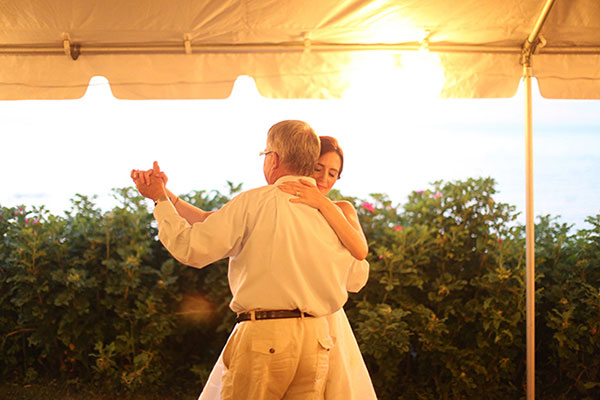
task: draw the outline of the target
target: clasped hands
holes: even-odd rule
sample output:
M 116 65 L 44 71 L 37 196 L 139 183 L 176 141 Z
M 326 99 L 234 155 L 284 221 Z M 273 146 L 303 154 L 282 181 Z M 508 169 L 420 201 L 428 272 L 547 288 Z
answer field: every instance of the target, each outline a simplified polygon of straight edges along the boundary
M 156 202 L 161 196 L 168 196 L 165 188 L 168 178 L 160 169 L 158 162 L 154 161 L 152 169 L 145 171 L 135 169 L 131 171 L 131 176 L 138 190 L 143 196 Z

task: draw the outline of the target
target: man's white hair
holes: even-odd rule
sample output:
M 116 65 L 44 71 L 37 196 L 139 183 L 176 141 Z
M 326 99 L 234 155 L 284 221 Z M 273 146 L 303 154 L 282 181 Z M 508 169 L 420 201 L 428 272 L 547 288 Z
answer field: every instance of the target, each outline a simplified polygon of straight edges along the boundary
M 312 175 L 315 166 L 318 160 L 320 152 L 320 139 L 310 125 L 304 121 L 294 120 L 286 120 L 277 123 L 269 129 L 267 142 L 270 144 L 270 149 L 276 152 L 282 162 L 290 172 L 300 175 L 307 176 Z

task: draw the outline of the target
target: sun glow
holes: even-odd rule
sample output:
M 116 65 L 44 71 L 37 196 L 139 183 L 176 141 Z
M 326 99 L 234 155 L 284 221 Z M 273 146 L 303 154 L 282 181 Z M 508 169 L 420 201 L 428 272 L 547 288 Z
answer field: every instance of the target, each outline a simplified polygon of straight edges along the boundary
M 427 100 L 438 98 L 444 84 L 444 72 L 437 54 L 431 53 L 424 49 L 417 51 L 407 51 L 399 53 L 383 52 L 373 52 L 357 54 L 349 75 L 349 85 L 343 97 L 350 99 L 376 99 L 381 102 L 411 102 Z

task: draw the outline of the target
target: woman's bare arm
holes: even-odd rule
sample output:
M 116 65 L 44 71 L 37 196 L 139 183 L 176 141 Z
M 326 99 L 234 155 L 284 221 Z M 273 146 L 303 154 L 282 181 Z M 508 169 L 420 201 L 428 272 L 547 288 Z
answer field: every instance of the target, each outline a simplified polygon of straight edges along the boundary
M 205 211 L 193 205 L 186 202 L 175 195 L 168 189 L 166 189 L 169 199 L 176 209 L 179 215 L 182 217 L 191 225 L 197 222 L 202 222 L 215 211 Z
M 334 230 L 342 243 L 357 260 L 364 260 L 368 252 L 368 246 L 366 238 L 358 220 L 357 214 L 353 206 L 348 202 L 334 202 L 323 196 L 325 200 L 319 210 L 323 215 L 329 224 Z M 336 209 L 335 208 L 341 209 L 343 215 Z
M 368 252 L 368 244 L 359 222 L 358 217 L 354 208 L 349 202 L 333 202 L 322 194 L 318 189 L 307 181 L 300 180 L 301 183 L 292 182 L 288 182 L 278 185 L 278 189 L 298 197 L 291 199 L 290 202 L 306 204 L 314 208 L 318 209 L 335 232 L 342 243 L 350 252 L 352 256 L 359 260 L 364 260 Z

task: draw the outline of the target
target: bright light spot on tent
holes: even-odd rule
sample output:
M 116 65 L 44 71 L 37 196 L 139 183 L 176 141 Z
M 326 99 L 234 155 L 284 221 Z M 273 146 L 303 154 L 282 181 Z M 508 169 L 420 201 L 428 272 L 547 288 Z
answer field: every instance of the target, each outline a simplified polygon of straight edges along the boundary
M 385 43 L 389 42 L 390 38 L 402 38 L 401 42 L 420 42 L 427 36 L 427 32 L 420 28 L 411 26 L 409 21 L 403 20 L 397 20 L 395 19 L 384 24 L 380 24 L 375 27 L 375 29 L 371 28 L 367 28 L 367 32 L 362 40 L 372 43 Z
M 349 86 L 344 94 L 344 98 L 374 101 L 412 102 L 438 98 L 444 84 L 444 71 L 439 60 L 439 56 L 426 50 L 419 50 L 400 53 L 376 52 L 358 54 L 349 76 Z
M 90 99 L 95 101 L 102 100 L 106 100 L 111 101 L 115 99 L 112 93 L 109 82 L 107 78 L 103 76 L 93 76 L 90 80 L 84 97 L 86 100 Z
M 399 39 L 403 42 L 420 42 L 430 33 L 421 27 L 417 27 L 411 17 L 405 14 L 403 5 L 390 2 L 373 1 L 362 4 L 356 21 L 362 21 L 354 31 L 356 37 L 352 39 L 358 42 L 363 41 L 373 43 L 388 43 L 391 38 Z

